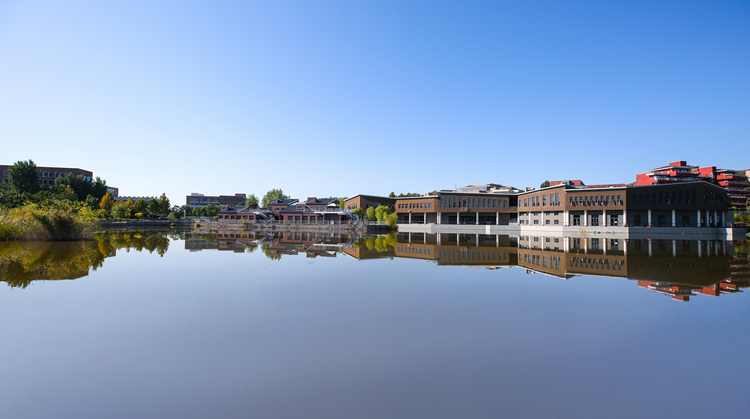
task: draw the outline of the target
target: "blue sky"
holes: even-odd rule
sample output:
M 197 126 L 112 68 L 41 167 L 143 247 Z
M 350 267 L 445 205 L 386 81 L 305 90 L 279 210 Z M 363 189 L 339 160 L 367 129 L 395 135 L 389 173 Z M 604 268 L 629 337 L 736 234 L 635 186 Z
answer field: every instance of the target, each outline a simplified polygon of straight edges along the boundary
M 750 169 L 750 1 L 600 2 L 386 2 L 263 2 L 47 1 L 10 1 L 0 3 L 0 160 L 4 165 L 31 158 L 39 165 L 85 168 L 120 188 L 121 195 L 158 195 L 165 191 L 173 203 L 184 203 L 184 196 L 194 191 L 206 194 L 262 193 L 276 187 L 295 197 L 422 192 L 479 182 L 536 187 L 546 179 L 583 179 L 587 184 L 633 182 L 636 174 L 675 160 L 734 169 Z

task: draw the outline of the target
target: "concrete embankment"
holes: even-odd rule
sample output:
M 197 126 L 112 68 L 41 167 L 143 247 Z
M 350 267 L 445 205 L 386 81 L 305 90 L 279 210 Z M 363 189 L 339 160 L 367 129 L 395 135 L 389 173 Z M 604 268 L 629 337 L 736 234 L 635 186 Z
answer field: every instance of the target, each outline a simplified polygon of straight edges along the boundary
M 156 228 L 172 228 L 189 229 L 193 228 L 195 224 L 195 220 L 185 219 L 177 219 L 173 220 L 108 220 L 100 221 L 99 224 L 100 228 L 107 229 L 125 229 Z

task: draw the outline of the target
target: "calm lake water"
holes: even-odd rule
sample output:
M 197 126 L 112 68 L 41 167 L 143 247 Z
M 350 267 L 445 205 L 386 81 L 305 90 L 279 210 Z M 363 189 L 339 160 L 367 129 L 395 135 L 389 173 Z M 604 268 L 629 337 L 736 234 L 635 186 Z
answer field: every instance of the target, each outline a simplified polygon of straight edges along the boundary
M 0 243 L 0 337 L 0 418 L 731 418 L 750 418 L 750 364 L 750 308 L 747 242 L 664 240 L 600 240 L 576 238 L 400 234 L 363 239 L 299 233 L 273 237 L 259 235 L 122 232 L 102 235 L 95 241 L 71 243 Z

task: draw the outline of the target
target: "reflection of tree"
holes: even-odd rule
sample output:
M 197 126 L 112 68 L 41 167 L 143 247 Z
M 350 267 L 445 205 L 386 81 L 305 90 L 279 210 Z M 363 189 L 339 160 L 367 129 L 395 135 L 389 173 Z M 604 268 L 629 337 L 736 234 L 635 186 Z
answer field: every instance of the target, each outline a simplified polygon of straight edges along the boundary
M 261 250 L 267 258 L 271 259 L 272 260 L 280 260 L 282 255 L 277 252 L 270 250 L 269 251 L 268 245 L 267 243 L 263 243 L 262 245 L 261 243 Z
M 162 257 L 169 249 L 170 238 L 163 234 L 132 232 L 102 232 L 95 235 L 95 240 L 67 242 L 0 242 L 0 278 L 11 286 L 25 288 L 35 279 L 73 279 L 88 275 L 89 269 L 95 270 L 102 266 L 105 258 L 113 255 L 113 251 L 120 249 L 133 249 L 140 251 L 147 250 L 151 253 L 155 252 Z
M 368 250 L 375 250 L 378 252 L 387 252 L 398 244 L 397 238 L 395 233 L 390 233 L 386 235 L 370 236 L 364 239 L 364 244 Z M 359 242 L 352 245 L 358 248 L 362 246 L 362 238 Z

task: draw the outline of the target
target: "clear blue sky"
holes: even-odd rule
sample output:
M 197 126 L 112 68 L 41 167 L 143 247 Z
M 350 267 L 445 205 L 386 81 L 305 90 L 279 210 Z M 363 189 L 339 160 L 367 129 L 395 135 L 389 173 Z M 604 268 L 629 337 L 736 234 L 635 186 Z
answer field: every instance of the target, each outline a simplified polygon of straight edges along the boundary
M 185 194 L 263 193 L 276 186 L 295 197 L 424 192 L 477 182 L 536 187 L 545 179 L 582 179 L 587 183 L 633 182 L 636 174 L 675 160 L 734 169 L 750 169 L 750 1 L 594 2 L 341 1 L 192 2 L 0 1 L 0 161 L 7 164 L 31 158 L 39 165 L 87 168 L 119 188 L 122 195 L 157 195 L 165 191 L 174 203 L 184 203 Z

